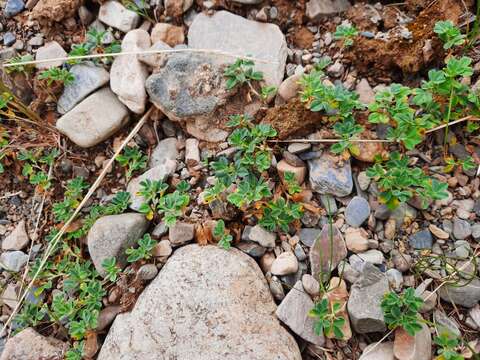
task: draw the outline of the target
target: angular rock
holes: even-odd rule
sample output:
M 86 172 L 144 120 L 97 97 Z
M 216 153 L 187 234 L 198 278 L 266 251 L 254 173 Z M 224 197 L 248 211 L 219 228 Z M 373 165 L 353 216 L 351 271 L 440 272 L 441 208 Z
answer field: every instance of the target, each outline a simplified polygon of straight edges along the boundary
M 355 253 L 366 251 L 369 247 L 368 234 L 363 228 L 348 228 L 345 232 L 345 240 L 347 249 Z
M 75 143 L 81 147 L 87 148 L 95 145 L 105 140 L 122 128 L 128 122 L 129 116 L 127 108 L 119 101 L 114 93 L 108 88 L 103 88 L 89 96 L 70 111 L 57 120 L 56 126 L 58 130 L 67 136 Z
M 263 72 L 265 81 L 267 85 L 279 86 L 283 80 L 287 55 L 287 45 L 285 37 L 280 29 L 277 25 L 255 22 L 233 14 L 226 11 L 219 11 L 210 17 L 202 13 L 197 16 L 189 29 L 188 36 L 188 43 L 190 47 L 201 49 L 212 49 L 235 54 L 239 56 L 249 56 L 260 59 L 269 61 L 272 63 L 255 63 L 255 70 Z
M 168 59 L 170 55 L 159 53 L 155 53 L 151 54 L 138 54 L 138 58 L 140 61 L 157 70 L 163 66 L 164 66 Z M 149 51 L 171 50 L 170 46 L 162 42 L 158 41 L 152 45 L 149 49 Z
M 125 7 L 119 2 L 115 1 L 108 1 L 103 3 L 99 11 L 99 20 L 104 23 L 125 33 L 133 29 L 135 29 L 140 21 L 140 16 L 133 11 L 129 10 Z
M 59 43 L 55 41 L 47 43 L 42 47 L 38 48 L 36 53 L 35 60 L 45 60 L 59 58 L 63 58 L 67 57 L 67 53 Z M 65 62 L 62 60 L 43 62 L 35 64 L 35 67 L 39 70 L 43 70 L 47 69 L 61 66 Z
M 287 101 L 297 96 L 298 91 L 301 89 L 299 82 L 302 77 L 303 74 L 295 74 L 291 76 L 284 80 L 278 88 L 278 94 L 283 100 Z M 289 150 L 290 152 L 290 148 L 289 146 Z
M 17 225 L 13 231 L 2 241 L 2 250 L 21 250 L 27 246 L 30 241 L 25 227 L 25 220 L 21 220 Z
M 431 249 L 433 245 L 433 239 L 431 234 L 429 230 L 425 229 L 418 232 L 414 234 L 409 237 L 409 244 L 415 249 Z
M 380 305 L 384 295 L 389 292 L 389 285 L 386 276 L 382 273 L 373 265 L 367 262 L 364 265 L 359 279 L 352 285 L 348 302 L 348 311 L 353 328 L 358 333 L 381 332 L 386 330 L 383 313 Z
M 26 328 L 8 340 L 0 357 L 0 360 L 37 360 L 41 359 L 58 360 L 63 359 L 69 345 L 53 338 L 48 338 L 39 334 L 32 328 Z
M 94 330 L 101 331 L 102 331 L 106 329 L 114 320 L 118 314 L 122 312 L 121 306 L 117 306 L 113 305 L 115 306 L 108 306 L 102 309 L 100 312 L 98 319 L 98 324 L 96 329 Z
M 367 200 L 359 196 L 355 196 L 349 203 L 345 211 L 345 217 L 346 221 L 350 226 L 357 227 L 362 226 L 363 222 L 367 220 L 370 214 L 370 206 Z
M 345 242 L 338 228 L 334 225 L 325 224 L 322 229 L 320 234 L 315 240 L 313 245 L 310 250 L 309 256 L 310 258 L 311 274 L 317 279 L 321 279 L 321 275 L 333 270 L 347 255 L 347 250 Z
M 137 275 L 141 280 L 146 281 L 153 280 L 151 279 L 155 278 L 158 273 L 158 270 L 155 264 L 143 264 L 139 269 L 137 273 Z
M 9 251 L 7 252 L 3 252 L 0 256 L 0 267 L 4 269 L 15 273 L 20 271 L 24 265 L 28 262 L 29 256 L 21 251 Z
M 364 78 L 360 80 L 356 86 L 355 90 L 359 95 L 359 101 L 367 105 L 375 101 L 375 93 L 369 84 L 367 79 Z
M 137 211 L 139 210 L 141 206 L 145 201 L 144 197 L 138 194 L 141 188 L 141 183 L 146 180 L 155 181 L 165 181 L 168 177 L 174 173 L 177 165 L 177 162 L 173 160 L 167 160 L 167 161 L 152 168 L 141 175 L 133 179 L 128 183 L 127 190 L 130 194 L 131 202 L 129 206 L 132 210 Z
M 271 248 L 275 247 L 276 234 L 268 231 L 259 225 L 252 226 L 246 226 L 242 235 L 242 240 L 248 241 L 252 241 L 257 243 L 264 247 Z
M 6 32 L 3 36 L 3 44 L 8 47 L 9 46 L 13 45 L 16 41 L 16 35 L 11 32 Z
M 329 194 L 340 197 L 344 197 L 349 195 L 353 188 L 353 182 L 350 161 L 345 161 L 343 165 L 340 165 L 335 157 L 327 153 L 325 153 L 319 158 L 308 161 L 310 183 L 313 191 L 323 194 Z
M 303 228 L 299 230 L 298 235 L 300 240 L 305 246 L 312 247 L 315 241 L 319 236 L 321 232 L 321 230 L 314 228 Z
M 319 283 L 314 277 L 309 274 L 304 274 L 302 277 L 302 285 L 304 289 L 310 296 L 314 297 L 319 295 L 320 293 L 320 287 Z
M 124 213 L 124 214 L 105 216 L 96 221 L 88 233 L 87 238 L 88 249 L 94 265 L 100 275 L 105 276 L 105 271 L 102 266 L 102 262 L 108 258 L 115 257 L 118 265 L 122 268 L 127 264 L 126 259 L 125 250 L 130 247 L 135 246 L 148 227 L 148 222 L 143 214 L 131 213 Z
M 439 310 L 435 310 L 433 316 L 435 326 L 437 330 L 439 335 L 446 334 L 452 338 L 457 338 L 461 337 L 461 332 L 457 324 L 444 313 Z
M 179 154 L 177 147 L 177 139 L 172 137 L 171 138 L 167 138 L 160 141 L 153 151 L 150 158 L 149 165 L 151 168 L 160 165 L 164 164 L 173 160 L 176 160 Z
M 183 27 L 179 26 L 175 26 L 167 23 L 156 23 L 151 32 L 151 42 L 154 44 L 160 41 L 172 47 L 181 44 L 183 44 L 185 40 L 184 31 Z
M 117 56 L 113 62 L 110 73 L 110 86 L 113 92 L 117 94 L 120 101 L 126 105 L 133 113 L 142 114 L 145 110 L 147 96 L 145 88 L 145 82 L 149 74 L 146 66 L 138 60 L 138 55 L 124 55 Z M 122 52 L 131 52 L 148 50 L 151 45 L 149 34 L 145 30 L 137 29 L 128 32 L 123 39 L 121 47 Z
M 288 251 L 279 255 L 273 262 L 270 270 L 273 275 L 281 276 L 284 275 L 295 274 L 299 267 L 298 261 L 295 255 L 292 252 Z
M 199 141 L 194 138 L 190 138 L 185 140 L 185 161 L 188 166 L 195 166 L 199 164 L 201 160 L 200 155 L 199 145 Z
M 360 356 L 359 360 L 395 360 L 393 350 L 393 346 L 394 346 L 393 342 L 384 342 L 380 343 L 374 342 L 366 347 L 363 351 L 362 355 Z
M 262 257 L 265 253 L 267 249 L 263 247 L 257 243 L 250 241 L 241 241 L 241 242 L 235 245 L 235 247 L 236 247 L 243 252 L 248 255 L 256 258 Z
M 9 307 L 10 309 L 14 309 L 18 304 L 18 291 L 19 289 L 17 285 L 12 283 L 9 283 L 6 287 L 4 291 L 3 291 L 0 299 L 2 303 Z
M 317 336 L 314 332 L 314 319 L 308 315 L 309 312 L 314 306 L 313 302 L 303 289 L 301 281 L 298 281 L 293 288 L 287 295 L 276 310 L 276 316 L 296 334 L 303 339 L 311 343 L 321 346 L 324 344 L 324 336 Z
M 182 245 L 194 239 L 195 228 L 194 224 L 191 224 L 177 221 L 173 226 L 169 228 L 169 238 L 170 242 L 173 246 L 177 246 Z
M 409 336 L 403 328 L 399 328 L 395 331 L 394 350 L 394 355 L 397 360 L 431 360 L 431 353 L 432 349 L 431 336 L 428 326 L 421 322 L 422 329 L 413 336 Z
M 57 109 L 60 114 L 64 114 L 72 109 L 90 94 L 108 83 L 110 77 L 108 72 L 103 67 L 97 66 L 92 63 L 81 63 L 83 64 L 78 64 L 71 67 L 70 72 L 75 78 L 74 82 L 65 86 L 63 92 L 58 101 Z
M 336 13 L 346 11 L 351 5 L 348 0 L 310 0 L 306 6 L 306 14 L 309 19 L 314 21 L 319 20 L 322 16 Z
M 429 224 L 429 229 L 433 235 L 440 239 L 444 239 L 445 240 L 449 238 L 449 234 L 448 233 L 437 226 L 433 224 Z
M 179 17 L 190 8 L 193 4 L 193 0 L 165 0 L 164 3 L 165 11 L 168 16 Z
M 147 360 L 174 358 L 178 360 L 198 359 L 199 353 L 203 359 L 245 360 L 301 360 L 300 352 L 294 338 L 282 327 L 273 315 L 275 305 L 264 277 L 255 261 L 234 248 L 226 251 L 215 246 L 188 245 L 177 250 L 150 285 L 143 291 L 131 312 L 118 315 L 111 327 L 97 360 L 121 359 L 126 360 L 142 359 Z
M 458 305 L 463 306 L 469 308 L 474 307 L 480 300 L 480 280 L 476 279 L 470 280 L 472 281 L 460 280 L 453 284 L 449 284 L 442 286 L 438 292 L 442 300 Z
M 159 257 L 167 257 L 171 255 L 173 251 L 171 244 L 169 240 L 161 240 L 154 248 L 152 252 L 154 256 Z
M 370 249 L 370 250 L 357 254 L 353 255 L 350 259 L 350 263 L 352 263 L 352 258 L 359 258 L 364 262 L 368 262 L 372 264 L 377 264 L 379 265 L 383 263 L 385 259 L 384 260 L 384 256 L 382 252 L 376 249 Z

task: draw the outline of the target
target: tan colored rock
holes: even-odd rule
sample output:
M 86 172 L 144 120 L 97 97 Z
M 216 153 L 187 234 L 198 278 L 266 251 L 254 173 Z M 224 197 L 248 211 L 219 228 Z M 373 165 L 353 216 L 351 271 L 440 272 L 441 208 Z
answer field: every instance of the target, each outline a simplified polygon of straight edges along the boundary
M 403 328 L 399 328 L 395 331 L 394 350 L 395 358 L 399 360 L 431 360 L 431 353 L 432 349 L 431 336 L 428 326 L 422 322 L 422 329 L 413 336 L 409 336 Z
M 352 154 L 355 158 L 361 161 L 368 162 L 374 162 L 375 156 L 380 154 L 384 151 L 384 147 L 382 143 L 376 142 L 359 142 L 355 144 L 358 146 L 359 152 L 358 154 Z M 359 138 L 364 139 L 375 139 L 376 135 L 369 130 L 365 130 L 362 134 L 359 135 Z
M 385 232 L 385 238 L 389 240 L 393 240 L 395 236 L 396 232 L 396 223 L 395 219 L 391 218 L 385 222 L 384 234 Z
M 56 360 L 64 360 L 64 355 L 68 347 L 68 345 L 56 339 L 44 337 L 31 328 L 26 328 L 8 340 L 0 357 L 0 360 L 37 360 L 41 359 Z
M 116 93 L 120 101 L 126 105 L 130 110 L 138 114 L 142 114 L 145 110 L 147 95 L 145 88 L 145 82 L 149 74 L 146 66 L 138 60 L 138 55 L 123 55 L 115 58 L 112 65 L 110 73 L 110 86 L 113 92 Z M 151 45 L 149 34 L 145 30 L 137 29 L 127 33 L 123 39 L 121 47 L 123 52 L 143 51 L 149 49 Z
M 152 30 L 151 35 L 151 39 L 152 45 L 160 41 L 169 45 L 173 47 L 176 45 L 183 44 L 185 41 L 184 31 L 183 27 L 179 26 L 175 26 L 167 23 L 157 23 Z
M 125 33 L 136 28 L 140 20 L 140 16 L 136 13 L 128 9 L 119 2 L 115 1 L 106 1 L 101 5 L 99 12 L 99 20 L 104 23 Z
M 296 74 L 289 77 L 283 81 L 280 85 L 278 89 L 278 94 L 283 100 L 287 101 L 297 96 L 298 92 L 300 88 L 299 82 L 303 74 Z
M 25 220 L 21 220 L 17 225 L 13 231 L 2 241 L 2 250 L 21 250 L 27 246 L 30 241 L 26 231 L 25 224 Z
M 350 325 L 349 317 L 346 308 L 349 295 L 347 289 L 346 283 L 341 279 L 337 277 L 331 277 L 328 289 L 331 289 L 323 296 L 329 300 L 329 305 L 332 306 L 336 303 L 340 304 L 341 310 L 337 315 L 344 318 L 345 322 L 342 328 L 343 337 L 341 340 L 347 341 L 352 337 L 352 333 Z M 332 340 L 336 336 L 332 333 L 330 333 L 325 335 Z
M 290 165 L 286 160 L 281 160 L 277 165 L 277 170 L 282 180 L 284 179 L 284 175 L 286 172 L 290 172 L 294 174 L 298 184 L 302 184 L 304 182 L 306 174 L 306 168 L 305 166 L 301 167 L 298 167 Z
M 368 250 L 369 247 L 368 234 L 363 228 L 348 228 L 345 232 L 345 240 L 347 249 L 355 253 L 359 253 Z
M 434 224 L 430 224 L 429 227 L 429 229 L 434 236 L 440 239 L 444 239 L 445 240 L 449 238 L 449 234 L 445 231 L 441 229 L 435 225 Z

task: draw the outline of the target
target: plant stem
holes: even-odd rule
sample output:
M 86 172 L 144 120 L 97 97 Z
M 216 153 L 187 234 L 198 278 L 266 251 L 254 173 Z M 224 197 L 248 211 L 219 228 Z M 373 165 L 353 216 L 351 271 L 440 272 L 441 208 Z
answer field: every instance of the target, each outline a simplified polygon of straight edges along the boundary
M 453 98 L 453 92 L 454 90 L 453 85 L 450 92 L 450 96 L 448 109 L 447 114 L 447 118 L 445 122 L 446 125 L 444 133 L 444 157 L 448 156 L 447 155 L 448 137 L 449 131 L 449 127 L 448 125 L 450 121 L 451 113 Z

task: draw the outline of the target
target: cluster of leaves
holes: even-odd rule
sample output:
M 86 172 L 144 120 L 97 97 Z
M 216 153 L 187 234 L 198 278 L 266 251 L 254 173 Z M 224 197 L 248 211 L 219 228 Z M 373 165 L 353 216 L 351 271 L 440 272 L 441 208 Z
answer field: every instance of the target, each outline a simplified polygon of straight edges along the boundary
M 177 184 L 176 190 L 170 193 L 167 192 L 169 185 L 161 181 L 152 181 L 147 179 L 140 183 L 140 188 L 138 195 L 142 196 L 144 200 L 139 209 L 139 212 L 144 213 L 149 220 L 153 219 L 155 213 L 162 215 L 166 225 L 168 227 L 175 225 L 177 218 L 182 216 L 184 210 L 188 205 L 190 201 L 190 197 L 188 193 L 190 186 L 186 181 L 182 181 Z
M 125 252 L 127 256 L 127 261 L 132 263 L 143 259 L 147 260 L 151 258 L 153 249 L 157 243 L 156 241 L 151 238 L 149 234 L 145 234 L 142 238 L 137 241 L 137 247 L 132 247 L 126 250 Z
M 84 259 L 82 250 L 76 243 L 68 240 L 84 237 L 93 224 L 100 216 L 118 214 L 124 212 L 128 208 L 130 194 L 126 192 L 118 192 L 107 205 L 93 205 L 89 213 L 82 221 L 78 221 L 81 225 L 73 227 L 63 239 L 58 240 L 58 231 L 56 226 L 45 239 L 49 242 L 56 240 L 56 245 L 49 260 L 40 269 L 41 259 L 37 259 L 30 269 L 30 277 L 38 273 L 36 288 L 34 294 L 39 299 L 38 303 L 30 303 L 24 306 L 16 318 L 15 323 L 18 331 L 29 326 L 36 326 L 41 324 L 56 323 L 66 328 L 70 337 L 74 341 L 73 346 L 67 353 L 66 358 L 73 360 L 81 359 L 83 351 L 83 342 L 88 332 L 96 328 L 99 312 L 102 307 L 102 299 L 105 295 L 104 283 L 91 262 Z M 88 185 L 80 176 L 67 183 L 63 201 L 55 204 L 53 210 L 56 222 L 60 224 L 66 221 L 72 216 L 82 197 Z M 58 289 L 52 300 L 42 301 L 40 295 L 47 289 Z M 106 280 L 115 281 L 119 271 L 114 272 L 115 263 L 110 262 Z
M 65 68 L 60 68 L 55 67 L 42 71 L 39 75 L 39 79 L 46 80 L 48 86 L 52 85 L 55 82 L 61 83 L 65 85 L 71 84 L 75 81 L 75 77 L 69 70 Z
M 434 342 L 438 347 L 437 353 L 440 357 L 437 359 L 448 360 L 464 360 L 464 356 L 457 353 L 456 349 L 459 345 L 459 339 L 450 337 L 447 333 L 443 333 L 439 336 L 434 338 Z
M 7 64 L 14 65 L 5 68 L 6 72 L 9 73 L 20 72 L 18 73 L 28 74 L 32 72 L 34 68 L 34 64 L 22 65 L 21 63 L 33 61 L 34 59 L 32 55 L 28 54 L 26 55 L 18 55 L 6 61 Z
M 315 318 L 314 329 L 317 336 L 325 335 L 329 337 L 332 333 L 336 339 L 343 339 L 344 336 L 343 331 L 343 327 L 345 323 L 345 318 L 341 314 L 342 308 L 341 303 L 334 301 L 330 303 L 327 298 L 324 298 L 316 303 L 313 309 L 309 310 L 309 316 Z
M 126 168 L 126 177 L 127 183 L 135 171 L 141 170 L 146 168 L 148 159 L 146 155 L 142 153 L 142 151 L 137 147 L 132 147 L 126 146 L 122 154 L 117 156 L 116 161 L 122 166 Z
M 386 293 L 381 303 L 381 307 L 384 315 L 385 323 L 388 325 L 389 329 L 403 328 L 409 335 L 413 336 L 422 329 L 421 320 L 422 320 L 419 316 L 418 312 L 423 304 L 423 300 L 415 295 L 415 290 L 412 288 L 407 288 L 403 293 L 399 295 L 394 292 Z
M 40 148 L 33 151 L 29 150 L 21 150 L 17 157 L 19 161 L 23 161 L 22 176 L 27 177 L 31 185 L 37 186 L 42 190 L 46 190 L 51 187 L 51 180 L 48 174 L 48 168 L 52 167 L 55 160 L 60 154 L 59 150 L 55 148 L 50 150 L 45 150 Z
M 119 41 L 114 41 L 106 47 L 103 43 L 107 33 L 106 31 L 100 31 L 92 27 L 86 34 L 86 40 L 84 43 L 76 44 L 72 45 L 72 48 L 68 55 L 72 57 L 84 56 L 94 54 L 105 54 L 116 53 L 121 52 L 121 47 Z M 81 59 L 72 59 L 67 62 L 70 64 L 76 64 L 81 62 Z M 110 58 L 106 57 L 101 59 L 104 63 L 108 63 L 111 61 Z
M 470 156 L 469 156 L 464 159 L 456 159 L 452 156 L 446 156 L 448 157 L 444 157 L 445 164 L 446 164 L 444 168 L 444 172 L 448 173 L 453 171 L 455 169 L 461 169 L 465 171 L 469 171 L 477 168 L 477 164 L 474 159 Z
M 233 156 L 233 162 L 225 157 L 221 157 L 210 163 L 215 175 L 215 184 L 204 191 L 204 199 L 207 203 L 216 200 L 224 200 L 244 212 L 253 211 L 257 216 L 259 224 L 267 230 L 273 231 L 278 229 L 287 232 L 290 225 L 302 217 L 302 205 L 278 195 L 274 197 L 264 175 L 271 168 L 272 156 L 266 141 L 276 136 L 276 132 L 270 125 L 262 124 L 254 125 L 246 115 L 236 115 L 232 116 L 228 126 L 235 127 L 228 139 L 229 144 L 237 150 Z M 295 180 L 294 174 L 287 172 L 284 176 L 284 183 L 288 193 L 292 195 L 302 191 Z
M 218 220 L 213 231 L 213 235 L 218 241 L 218 245 L 224 249 L 228 251 L 231 247 L 231 242 L 233 241 L 233 237 L 228 232 L 225 227 L 225 224 L 223 220 Z
M 122 4 L 128 9 L 134 12 L 140 16 L 146 19 L 152 23 L 156 23 L 156 21 L 149 15 L 149 11 L 148 11 L 150 6 L 148 2 L 145 0 L 122 0 Z
M 393 152 L 385 163 L 378 163 L 367 169 L 367 175 L 376 181 L 381 191 L 379 196 L 381 201 L 386 204 L 388 208 L 393 209 L 400 203 L 407 202 L 415 196 L 418 196 L 425 208 L 431 200 L 440 200 L 448 197 L 447 189 L 448 185 L 428 176 L 421 168 L 409 166 L 409 159 L 397 152 Z
M 334 34 L 334 38 L 337 40 L 343 40 L 343 46 L 345 47 L 349 47 L 353 45 L 354 41 L 354 39 L 358 34 L 359 33 L 355 26 L 349 24 L 349 25 L 338 25 Z
M 460 29 L 454 25 L 454 24 L 450 19 L 445 21 L 440 21 L 435 24 L 434 31 L 442 41 L 444 44 L 444 49 L 448 50 L 449 49 L 455 46 L 459 46 L 464 44 L 466 40 L 466 35 L 462 34 Z
M 238 86 L 247 85 L 253 93 L 263 100 L 266 100 L 276 93 L 277 89 L 275 86 L 262 86 L 259 94 L 255 89 L 252 84 L 253 81 L 260 82 L 264 80 L 264 74 L 260 71 L 256 71 L 254 67 L 255 65 L 254 61 L 245 59 L 237 59 L 234 63 L 230 65 L 225 69 L 224 74 L 227 80 L 226 85 L 227 90 L 231 90 Z

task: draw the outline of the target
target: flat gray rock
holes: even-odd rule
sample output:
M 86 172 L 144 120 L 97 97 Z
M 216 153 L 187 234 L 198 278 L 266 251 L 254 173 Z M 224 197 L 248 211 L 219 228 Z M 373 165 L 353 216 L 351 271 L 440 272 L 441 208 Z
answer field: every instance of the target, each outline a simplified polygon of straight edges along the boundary
M 125 360 L 170 360 L 301 360 L 301 355 L 297 344 L 293 338 L 281 325 L 274 315 L 276 307 L 264 276 L 255 261 L 248 256 L 233 248 L 228 252 L 216 246 L 187 245 L 175 251 L 152 283 L 143 291 L 131 312 L 118 315 L 111 328 L 99 353 L 98 360 L 120 359 Z
M 367 200 L 359 196 L 355 196 L 349 203 L 345 211 L 345 216 L 346 222 L 350 225 L 354 227 L 358 227 L 362 225 L 368 218 L 370 214 L 370 206 Z
M 72 66 L 70 70 L 71 73 L 75 78 L 74 82 L 65 86 L 63 92 L 58 101 L 57 109 L 60 114 L 64 114 L 71 110 L 80 102 L 93 92 L 108 83 L 109 79 L 109 74 L 103 67 L 97 66 L 91 63 L 83 63 Z
M 71 139 L 76 144 L 81 147 L 86 148 L 96 145 L 107 139 L 123 127 L 128 122 L 129 116 L 127 108 L 121 103 L 113 92 L 108 88 L 103 88 L 89 96 L 67 113 L 57 120 L 56 128 Z
M 24 265 L 28 262 L 29 256 L 21 251 L 5 251 L 0 256 L 0 267 L 8 271 L 14 272 L 16 273 L 20 271 Z
M 351 5 L 348 0 L 310 0 L 306 6 L 306 14 L 310 19 L 315 21 L 320 19 L 322 16 L 329 15 L 341 12 L 348 10 Z
M 294 332 L 303 339 L 316 345 L 322 346 L 325 340 L 323 336 L 318 336 L 315 334 L 313 329 L 315 320 L 311 317 L 308 316 L 309 311 L 315 306 L 309 295 L 305 292 L 301 281 L 297 281 L 294 287 L 290 290 L 277 309 L 276 314 L 278 318 Z
M 323 153 L 319 158 L 313 159 L 308 161 L 310 182 L 313 191 L 323 194 L 329 194 L 340 197 L 348 196 L 352 192 L 353 186 L 353 182 L 350 161 L 345 161 L 342 165 L 337 161 L 335 157 L 327 153 Z
M 469 308 L 471 308 L 478 304 L 480 300 L 480 280 L 476 279 L 470 280 L 472 281 L 461 280 L 454 284 L 446 285 L 442 286 L 438 292 L 442 300 L 451 303 Z
M 283 80 L 287 56 L 287 45 L 285 37 L 280 29 L 277 25 L 252 21 L 226 11 L 218 11 L 212 16 L 208 16 L 202 13 L 196 16 L 188 31 L 188 43 L 190 47 L 201 49 L 211 49 L 231 53 L 240 56 L 249 56 L 268 61 L 270 63 L 255 63 L 255 69 L 263 72 L 266 83 L 269 85 L 279 86 Z
M 351 323 L 355 331 L 359 333 L 382 332 L 386 330 L 383 313 L 380 304 L 385 294 L 389 292 L 389 284 L 386 276 L 378 269 L 373 265 L 367 262 L 364 265 L 359 279 L 352 285 L 347 307 Z
M 128 248 L 136 245 L 138 240 L 143 236 L 148 227 L 148 222 L 143 214 L 131 213 L 124 213 L 124 214 L 105 216 L 96 221 L 88 233 L 87 238 L 88 249 L 94 265 L 100 275 L 105 276 L 105 271 L 102 266 L 102 262 L 108 258 L 115 257 L 119 266 L 122 268 L 127 264 L 125 250 Z

